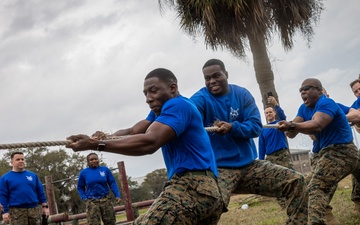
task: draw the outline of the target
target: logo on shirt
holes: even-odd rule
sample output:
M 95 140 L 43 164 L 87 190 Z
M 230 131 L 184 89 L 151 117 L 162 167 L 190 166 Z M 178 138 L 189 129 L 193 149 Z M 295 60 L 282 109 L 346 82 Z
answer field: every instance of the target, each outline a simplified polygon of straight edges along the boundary
M 26 177 L 29 181 L 33 181 L 33 180 L 32 176 L 26 176 Z
M 239 112 L 238 114 L 239 108 L 235 110 L 231 107 L 230 108 L 230 117 L 232 121 L 235 121 L 239 114 Z
M 105 177 L 105 172 L 104 171 L 100 171 L 100 175 L 103 177 Z

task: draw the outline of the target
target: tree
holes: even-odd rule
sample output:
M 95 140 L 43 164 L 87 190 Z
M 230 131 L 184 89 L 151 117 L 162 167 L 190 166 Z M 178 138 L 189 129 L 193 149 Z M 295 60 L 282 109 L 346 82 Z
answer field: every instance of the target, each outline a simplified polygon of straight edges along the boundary
M 151 199 L 153 199 L 157 198 L 162 191 L 164 186 L 164 183 L 168 180 L 167 176 L 167 172 L 165 168 L 161 169 L 154 170 L 153 172 L 147 174 L 141 186 L 147 190 L 149 190 L 151 195 Z
M 267 100 L 267 92 L 271 91 L 277 100 L 278 98 L 274 83 L 274 75 L 271 68 L 271 64 L 268 56 L 267 45 L 273 33 L 278 33 L 285 50 L 290 50 L 293 46 L 293 38 L 297 30 L 300 31 L 309 44 L 314 33 L 312 24 L 317 22 L 323 9 L 322 0 L 234 0 L 230 1 L 220 0 L 158 0 L 162 10 L 164 3 L 170 7 L 175 9 L 180 20 L 181 27 L 185 32 L 194 37 L 200 34 L 204 36 L 206 45 L 211 47 L 214 51 L 218 48 L 229 50 L 234 56 L 241 58 L 245 58 L 245 47 L 249 44 L 253 57 L 255 73 L 262 97 L 262 101 L 265 107 Z
M 136 181 L 132 181 L 131 178 L 132 177 L 128 177 L 128 183 L 131 196 L 131 199 L 133 203 L 143 201 L 148 200 L 152 198 L 151 196 L 150 189 L 149 191 L 148 187 L 144 187 Z
M 137 184 L 139 183 L 131 180 L 131 177 L 128 177 L 128 181 L 130 192 L 131 192 L 132 202 L 136 202 L 148 200 L 157 198 L 162 191 L 163 189 L 164 183 L 168 180 L 167 176 L 167 172 L 165 168 L 161 169 L 158 169 L 146 175 L 144 180 L 141 184 Z

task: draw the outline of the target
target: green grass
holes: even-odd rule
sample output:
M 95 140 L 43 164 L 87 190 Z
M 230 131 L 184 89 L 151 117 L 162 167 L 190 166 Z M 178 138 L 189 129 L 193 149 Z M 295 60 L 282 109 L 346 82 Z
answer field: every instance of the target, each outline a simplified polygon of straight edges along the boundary
M 282 210 L 274 198 L 270 198 L 256 195 L 236 195 L 232 196 L 228 207 L 229 211 L 223 214 L 218 224 L 219 225 L 274 225 L 285 224 L 287 217 L 286 210 Z M 352 189 L 351 184 L 351 177 L 349 176 L 342 181 L 341 181 L 331 203 L 333 209 L 333 213 L 342 225 L 360 225 L 360 215 L 352 213 L 352 210 L 354 206 L 351 200 L 351 193 Z M 126 214 L 125 213 L 117 215 L 117 221 L 126 221 Z M 245 210 L 241 209 L 242 204 L 248 204 L 249 208 Z M 148 209 L 141 209 L 139 213 L 141 214 L 145 213 Z
M 236 195 L 231 197 L 231 200 L 229 206 L 229 212 L 223 214 L 218 225 L 236 225 L 240 224 L 251 225 L 271 225 L 284 224 L 287 218 L 285 210 L 281 210 L 275 199 L 253 195 Z M 349 176 L 340 182 L 337 190 L 331 202 L 333 209 L 333 213 L 342 225 L 360 225 L 360 215 L 352 213 L 352 210 L 354 206 L 351 200 L 351 177 Z M 246 210 L 241 209 L 242 204 L 248 204 L 250 207 Z

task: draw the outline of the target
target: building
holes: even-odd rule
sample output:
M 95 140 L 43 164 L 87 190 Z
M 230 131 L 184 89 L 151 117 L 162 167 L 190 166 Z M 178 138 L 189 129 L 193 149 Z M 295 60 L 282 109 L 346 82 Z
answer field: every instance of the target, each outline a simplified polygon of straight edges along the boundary
M 300 172 L 305 175 L 309 174 L 311 172 L 310 155 L 311 150 L 299 149 L 290 149 L 290 151 L 293 163 L 293 166 L 296 171 Z

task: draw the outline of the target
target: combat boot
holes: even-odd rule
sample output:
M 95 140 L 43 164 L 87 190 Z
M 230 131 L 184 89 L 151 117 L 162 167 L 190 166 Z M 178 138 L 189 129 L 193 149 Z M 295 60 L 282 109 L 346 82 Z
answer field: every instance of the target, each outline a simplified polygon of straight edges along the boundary
M 355 214 L 356 214 L 360 215 L 360 202 L 354 202 L 354 208 L 352 212 Z
M 333 214 L 331 209 L 329 208 L 327 208 L 325 213 L 324 220 L 327 225 L 341 225 L 341 223 L 337 220 Z

